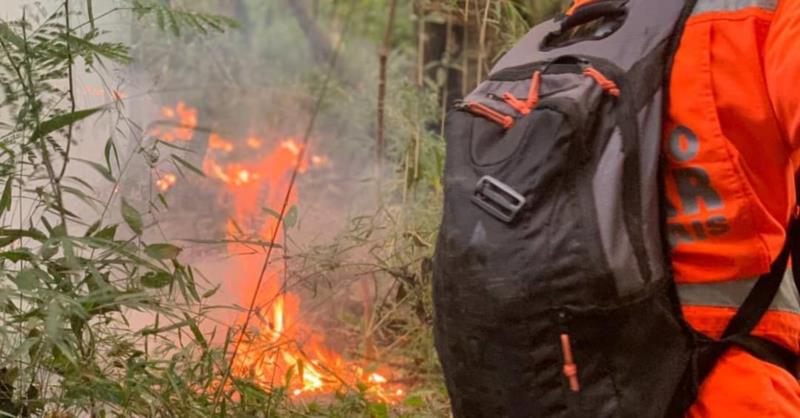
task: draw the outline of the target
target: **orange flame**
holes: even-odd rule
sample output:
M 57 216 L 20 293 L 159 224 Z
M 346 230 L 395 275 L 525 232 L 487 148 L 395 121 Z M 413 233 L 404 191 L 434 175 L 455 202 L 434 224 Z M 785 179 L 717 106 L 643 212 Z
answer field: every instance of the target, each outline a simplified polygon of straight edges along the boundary
M 176 184 L 177 178 L 174 174 L 170 173 L 166 173 L 156 180 L 156 186 L 161 193 L 165 193 Z
M 188 106 L 183 102 L 179 101 L 175 107 L 163 107 L 161 110 L 161 115 L 164 119 L 163 126 L 156 126 L 149 131 L 150 135 L 161 139 L 168 142 L 183 141 L 191 141 L 198 123 L 197 110 Z
M 392 371 L 386 368 L 371 371 L 356 362 L 351 362 L 327 348 L 323 331 L 303 320 L 299 295 L 286 291 L 281 281 L 283 270 L 275 262 L 267 271 L 258 295 L 255 314 L 243 341 L 233 362 L 233 372 L 236 376 L 249 377 L 265 388 L 285 387 L 293 397 L 325 395 L 356 388 L 365 389 L 368 395 L 380 401 L 392 402 L 402 399 L 405 393 L 401 385 L 391 383 Z M 241 225 L 253 229 L 264 242 L 270 240 L 279 226 L 276 217 L 268 213 L 282 208 L 291 176 L 296 167 L 301 174 L 311 167 L 321 167 L 329 164 L 326 156 L 312 155 L 297 164 L 304 147 L 301 141 L 293 138 L 282 138 L 271 150 L 268 144 L 275 142 L 252 136 L 240 141 L 224 138 L 214 132 L 209 135 L 208 152 L 201 166 L 208 177 L 218 182 L 233 207 L 228 229 L 232 239 L 226 251 L 231 254 L 252 253 L 247 244 L 234 242 Z M 248 306 L 254 292 L 263 261 L 263 257 L 242 256 L 234 258 L 236 266 L 229 279 L 235 280 L 241 296 L 241 304 Z M 197 126 L 196 111 L 179 102 L 175 108 L 164 108 L 163 116 L 168 119 L 179 120 L 182 125 Z M 222 164 L 221 159 L 234 155 L 239 143 L 246 145 L 246 155 L 261 154 L 258 158 Z M 164 140 L 191 140 L 191 132 L 178 129 L 161 134 Z M 298 197 L 295 189 L 288 197 L 289 208 L 297 203 Z
M 209 142 L 208 147 L 212 150 L 220 150 L 226 153 L 229 153 L 233 151 L 234 147 L 233 143 L 230 141 L 221 137 L 215 133 L 211 133 L 209 137 Z
M 105 97 L 110 95 L 116 100 L 122 100 L 127 98 L 127 94 L 119 90 L 111 90 L 109 93 L 105 88 L 89 85 L 84 86 L 84 91 L 91 96 L 98 97 Z

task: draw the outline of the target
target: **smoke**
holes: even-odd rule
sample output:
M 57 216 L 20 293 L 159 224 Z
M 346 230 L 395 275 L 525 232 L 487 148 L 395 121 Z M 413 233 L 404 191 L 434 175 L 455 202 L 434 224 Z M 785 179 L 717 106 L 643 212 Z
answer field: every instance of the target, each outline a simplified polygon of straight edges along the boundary
M 287 192 L 290 169 L 249 191 L 230 183 L 239 175 L 269 177 L 269 167 L 257 168 L 287 141 L 301 142 L 310 122 L 334 50 L 341 44 L 339 64 L 331 70 L 332 81 L 311 133 L 308 158 L 296 184 L 290 208 L 291 225 L 278 236 L 281 249 L 275 250 L 257 301 L 260 308 L 266 309 L 281 289 L 301 295 L 302 315 L 312 321 L 321 318 L 331 324 L 331 309 L 346 307 L 354 314 L 364 314 L 363 298 L 375 296 L 361 285 L 364 276 L 350 276 L 342 265 L 358 262 L 368 249 L 344 252 L 339 241 L 354 218 L 376 213 L 377 195 L 373 152 L 378 45 L 355 29 L 339 40 L 345 24 L 346 5 L 314 8 L 312 2 L 303 2 L 308 8 L 287 7 L 285 1 L 243 1 L 223 11 L 240 20 L 241 28 L 210 37 L 168 35 L 146 23 L 135 23 L 132 41 L 137 63 L 127 70 L 128 97 L 142 97 L 125 101 L 137 125 L 143 127 L 142 141 L 150 145 L 159 135 L 154 126 L 181 128 L 182 122 L 169 114 L 179 103 L 196 111 L 197 125 L 190 140 L 170 142 L 186 151 L 158 145 L 158 161 L 155 165 L 138 158 L 123 183 L 122 193 L 135 202 L 157 201 L 156 177 L 170 173 L 178 179 L 164 195 L 169 208 L 153 214 L 158 226 L 150 229 L 146 239 L 179 241 L 185 248 L 183 259 L 192 264 L 207 281 L 206 288 L 220 287 L 211 303 L 247 307 L 267 249 L 260 247 L 205 243 L 216 240 L 268 240 L 265 225 L 271 224 Z M 206 172 L 203 179 L 173 161 L 173 154 Z M 241 314 L 231 310 L 214 318 L 229 324 L 241 319 Z M 243 214 L 241 193 L 248 193 L 248 208 Z M 214 144 L 230 143 L 230 152 Z M 257 150 L 247 144 L 254 140 L 261 144 Z M 325 263 L 340 266 L 326 272 Z
M 344 2 L 229 1 L 205 12 L 228 14 L 241 22 L 241 28 L 221 34 L 200 35 L 191 28 L 159 28 L 159 19 L 138 19 L 127 13 L 111 14 L 95 23 L 106 40 L 128 44 L 136 61 L 131 65 L 96 65 L 93 71 L 82 71 L 85 63 L 77 63 L 74 81 L 77 109 L 104 107 L 107 111 L 80 124 L 67 173 L 94 186 L 98 200 L 112 202 L 108 209 L 70 198 L 66 206 L 79 208 L 87 221 L 105 215 L 105 223 L 122 223 L 118 202 L 123 197 L 144 215 L 146 230 L 142 240 L 148 243 L 173 242 L 185 248 L 180 259 L 194 266 L 202 290 L 218 289 L 207 303 L 234 308 L 213 310 L 205 329 L 238 324 L 254 293 L 257 301 L 256 327 L 276 331 L 276 320 L 268 314 L 276 299 L 290 306 L 286 312 L 302 318 L 291 320 L 304 332 L 336 324 L 338 315 L 365 315 L 379 289 L 365 263 L 378 263 L 370 253 L 379 249 L 373 242 L 384 233 L 379 225 L 371 225 L 369 219 L 380 208 L 377 184 L 393 188 L 391 166 L 376 179 L 374 149 L 378 46 L 362 23 L 375 17 L 358 14 L 348 22 Z M 4 20 L 26 17 L 39 20 L 61 7 L 62 1 L 5 0 L 0 8 Z M 301 147 L 329 70 L 333 82 L 322 100 L 295 189 L 287 191 L 297 149 Z M 288 193 L 289 201 L 285 228 L 280 232 L 260 292 L 255 293 L 256 282 L 265 260 L 277 216 Z M 333 340 L 315 336 L 312 340 L 341 348 L 352 344 L 346 333 Z M 81 160 L 111 164 L 114 182 Z M 103 16 L 119 2 L 94 1 L 94 16 Z M 86 20 L 86 2 L 74 2 L 75 21 Z M 129 318 L 136 324 L 149 325 L 153 318 L 143 314 Z M 332 54 L 339 52 L 339 64 L 330 69 Z M 389 109 L 390 119 L 402 109 Z

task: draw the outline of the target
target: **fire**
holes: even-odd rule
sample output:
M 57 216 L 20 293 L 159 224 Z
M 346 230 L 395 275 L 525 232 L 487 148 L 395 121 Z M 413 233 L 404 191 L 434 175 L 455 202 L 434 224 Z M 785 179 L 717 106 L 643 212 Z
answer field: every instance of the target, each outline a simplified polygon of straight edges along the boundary
M 96 97 L 105 97 L 110 95 L 116 100 L 122 100 L 127 98 L 127 94 L 119 90 L 113 90 L 109 92 L 104 88 L 90 85 L 85 85 L 84 90 L 88 95 Z
M 260 149 L 263 143 L 264 142 L 260 139 L 255 137 L 248 137 L 246 141 L 247 146 L 253 149 Z
M 219 150 L 224 152 L 229 153 L 233 151 L 234 147 L 233 143 L 229 140 L 223 138 L 215 133 L 211 133 L 209 137 L 209 141 L 208 146 L 210 150 Z
M 167 142 L 184 141 L 190 141 L 193 137 L 198 121 L 197 110 L 179 101 L 175 107 L 163 107 L 161 110 L 161 115 L 164 119 L 161 126 L 156 126 L 149 131 L 150 135 Z
M 170 188 L 176 184 L 177 178 L 175 174 L 167 173 L 159 177 L 156 182 L 156 186 L 161 193 L 167 192 Z
M 361 364 L 347 360 L 326 346 L 324 331 L 303 320 L 300 296 L 285 289 L 282 263 L 272 263 L 266 272 L 257 300 L 256 309 L 237 354 L 233 361 L 233 376 L 248 377 L 265 388 L 285 388 L 292 397 L 322 396 L 348 390 L 364 390 L 368 396 L 386 403 L 403 399 L 405 392 L 401 385 L 391 383 L 393 372 L 387 368 L 369 369 Z M 279 226 L 276 216 L 268 214 L 281 210 L 293 171 L 304 172 L 308 169 L 328 165 L 327 157 L 313 154 L 297 163 L 304 147 L 302 141 L 289 137 L 274 141 L 252 136 L 240 140 L 224 138 L 212 132 L 209 136 L 208 149 L 202 167 L 207 176 L 218 184 L 232 208 L 228 228 L 231 241 L 227 246 L 228 254 L 247 254 L 253 251 L 245 244 L 235 242 L 241 225 L 256 232 L 261 240 L 270 241 Z M 263 254 L 257 256 L 241 256 L 232 258 L 236 264 L 228 280 L 234 280 L 241 296 L 240 305 L 249 306 L 264 261 Z M 162 113 L 165 118 L 179 120 L 183 126 L 197 126 L 196 111 L 179 102 L 175 108 L 166 108 Z M 165 139 L 191 140 L 193 135 L 178 129 L 161 136 Z M 298 194 L 294 189 L 289 196 L 289 208 L 298 202 Z M 246 159 L 228 163 L 233 155 L 248 155 Z M 165 174 L 157 185 L 160 190 L 169 182 Z M 279 258 L 280 253 L 273 253 L 273 260 Z M 243 144 L 242 152 L 238 152 L 237 145 Z

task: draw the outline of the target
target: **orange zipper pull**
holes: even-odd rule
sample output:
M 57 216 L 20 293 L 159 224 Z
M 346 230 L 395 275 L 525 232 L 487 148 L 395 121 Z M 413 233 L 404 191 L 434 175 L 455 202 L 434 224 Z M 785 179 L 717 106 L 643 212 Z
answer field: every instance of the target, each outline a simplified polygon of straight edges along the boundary
M 568 16 L 572 16 L 579 8 L 583 6 L 591 3 L 595 1 L 593 0 L 574 0 L 572 5 L 570 7 L 565 13 Z
M 514 125 L 514 121 L 513 117 L 500 113 L 481 103 L 477 102 L 469 102 L 464 104 L 464 107 L 471 112 L 475 114 L 483 117 L 502 126 L 503 128 L 508 129 Z
M 526 102 L 516 98 L 516 97 L 509 92 L 505 92 L 503 96 L 503 100 L 510 106 L 518 112 L 523 115 L 528 115 L 531 111 L 531 109 Z
M 539 99 L 539 92 L 541 84 L 541 71 L 536 70 L 532 76 L 531 84 L 527 101 L 527 105 L 530 109 L 534 109 L 538 105 Z
M 560 338 L 561 340 L 562 351 L 564 360 L 563 372 L 569 382 L 570 388 L 574 393 L 580 391 L 580 386 L 577 371 L 577 366 L 574 361 L 569 334 L 561 334 Z
M 609 94 L 616 97 L 619 97 L 621 93 L 620 89 L 614 81 L 609 79 L 599 71 L 597 69 L 590 67 L 586 67 L 583 72 L 586 76 L 593 78 L 598 84 L 602 88 Z

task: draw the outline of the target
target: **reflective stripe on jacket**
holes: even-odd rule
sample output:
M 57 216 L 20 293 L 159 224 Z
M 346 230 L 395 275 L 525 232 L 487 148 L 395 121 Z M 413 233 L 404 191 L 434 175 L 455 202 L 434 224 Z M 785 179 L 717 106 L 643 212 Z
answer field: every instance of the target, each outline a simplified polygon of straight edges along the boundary
M 787 226 L 795 205 L 794 178 L 800 147 L 800 0 L 700 0 L 688 22 L 675 59 L 670 86 L 670 104 L 664 143 L 669 238 L 672 245 L 673 265 L 687 320 L 698 330 L 718 338 L 757 277 L 766 272 L 784 245 Z M 704 384 L 697 404 L 689 414 L 693 417 L 800 417 L 800 384 L 784 370 L 755 359 L 739 350 L 731 350 Z M 754 332 L 800 353 L 800 297 L 791 275 L 786 275 L 780 294 Z

